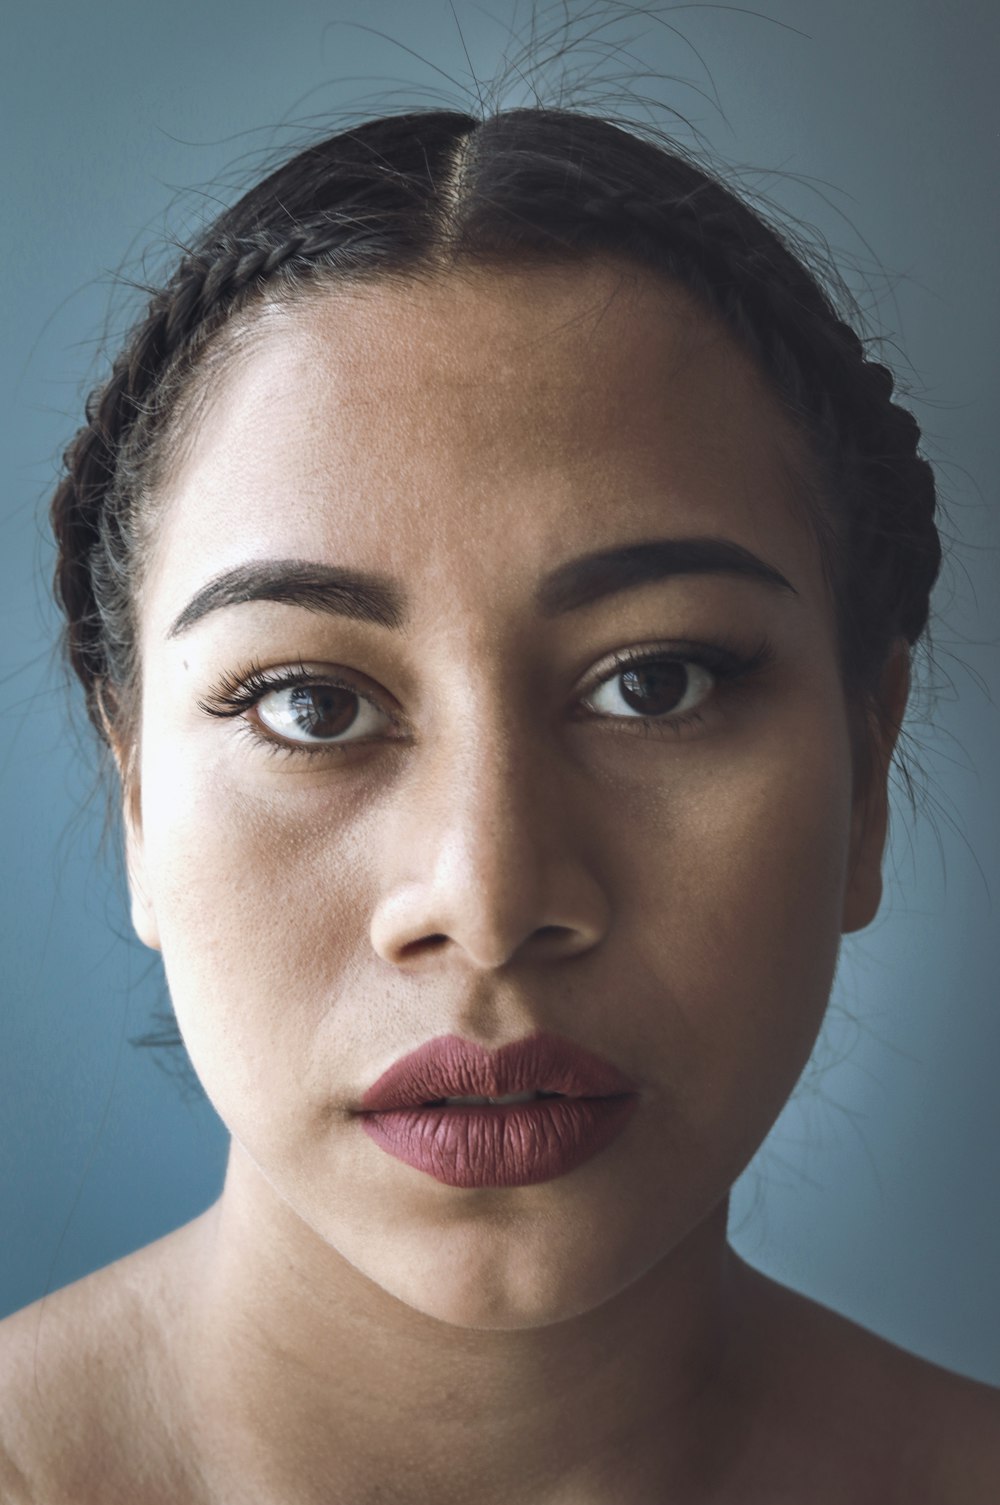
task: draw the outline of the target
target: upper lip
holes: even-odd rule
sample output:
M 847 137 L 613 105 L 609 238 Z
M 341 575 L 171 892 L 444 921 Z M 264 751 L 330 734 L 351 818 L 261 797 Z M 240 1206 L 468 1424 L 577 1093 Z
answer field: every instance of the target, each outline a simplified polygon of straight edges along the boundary
M 499 1097 L 530 1091 L 555 1092 L 574 1097 L 606 1097 L 635 1092 L 638 1088 L 609 1061 L 562 1037 L 542 1031 L 491 1051 L 458 1035 L 436 1036 L 392 1064 L 362 1096 L 360 1112 L 384 1111 L 421 1106 L 445 1097 Z

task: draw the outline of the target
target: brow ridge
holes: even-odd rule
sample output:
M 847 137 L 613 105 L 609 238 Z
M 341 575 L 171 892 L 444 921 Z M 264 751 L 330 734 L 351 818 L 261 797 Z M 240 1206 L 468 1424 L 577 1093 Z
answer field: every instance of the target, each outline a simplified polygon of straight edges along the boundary
M 335 614 L 398 632 L 407 624 L 408 597 L 402 586 L 388 576 L 318 562 L 295 559 L 266 559 L 241 563 L 212 578 L 196 592 L 168 629 L 167 638 L 177 637 L 210 613 L 227 606 L 263 600 L 300 606 L 308 610 Z M 773 590 L 798 596 L 795 587 L 776 569 L 733 540 L 707 537 L 649 539 L 591 553 L 560 564 L 543 579 L 535 594 L 535 607 L 542 618 L 555 618 L 594 603 L 616 593 L 670 577 L 700 574 L 726 574 L 752 580 Z

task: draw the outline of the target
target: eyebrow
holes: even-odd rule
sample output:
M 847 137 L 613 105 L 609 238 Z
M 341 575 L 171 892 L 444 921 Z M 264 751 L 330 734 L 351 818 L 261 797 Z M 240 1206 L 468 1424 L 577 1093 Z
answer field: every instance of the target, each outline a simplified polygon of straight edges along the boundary
M 538 586 L 534 604 L 541 617 L 552 618 L 577 610 L 619 592 L 676 576 L 703 574 L 726 574 L 750 579 L 771 589 L 797 596 L 798 592 L 782 574 L 738 543 L 717 537 L 650 539 L 578 557 L 556 567 Z M 260 600 L 296 605 L 312 611 L 334 614 L 398 631 L 408 623 L 408 595 L 397 581 L 382 575 L 315 562 L 290 559 L 252 561 L 224 571 L 200 588 L 170 626 L 166 637 L 175 638 L 210 613 L 224 607 Z

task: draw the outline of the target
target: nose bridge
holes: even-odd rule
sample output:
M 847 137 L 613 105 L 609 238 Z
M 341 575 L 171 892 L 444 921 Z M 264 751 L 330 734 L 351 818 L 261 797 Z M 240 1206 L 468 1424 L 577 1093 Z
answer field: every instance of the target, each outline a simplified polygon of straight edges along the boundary
M 559 947 L 573 949 L 596 935 L 600 901 L 574 847 L 566 796 L 566 782 L 554 741 L 555 718 L 539 706 L 494 652 L 487 667 L 479 654 L 470 655 L 442 692 L 414 750 L 409 774 L 402 782 L 385 856 L 384 880 L 372 940 L 383 955 L 398 959 L 419 940 L 447 938 L 479 966 L 501 966 L 528 938 L 540 931 L 560 931 Z
M 452 602 L 455 620 L 446 626 L 437 623 L 432 653 L 424 660 L 427 677 L 434 690 L 426 698 L 426 722 L 420 732 L 430 778 L 435 777 L 437 764 L 453 762 L 471 776 L 501 777 L 532 759 L 530 744 L 537 743 L 534 753 L 541 751 L 543 720 L 548 710 L 532 692 L 530 658 L 533 641 L 522 625 L 509 621 L 505 603 L 496 591 L 489 594 L 470 579 L 463 593 L 478 596 L 478 600 L 465 600 L 456 592 Z
M 436 804 L 452 839 L 474 863 L 481 877 L 492 864 L 501 864 L 527 842 L 535 853 L 549 840 L 541 824 L 541 790 L 550 753 L 538 725 L 531 725 L 523 695 L 510 695 L 494 687 L 491 692 L 481 686 L 479 694 L 472 695 L 462 713 L 457 709 L 434 739 L 425 767 L 432 784 L 432 804 Z
M 495 663 L 493 668 L 460 673 L 422 746 L 419 803 L 429 824 L 428 836 L 436 859 L 469 867 L 469 880 L 492 885 L 497 877 L 511 877 L 511 864 L 516 864 L 523 887 L 531 882 L 556 833 L 548 828 L 557 814 L 549 799 L 548 822 L 543 816 L 544 792 L 549 783 L 553 757 L 543 710 L 531 706 L 523 684 L 513 685 L 509 671 Z

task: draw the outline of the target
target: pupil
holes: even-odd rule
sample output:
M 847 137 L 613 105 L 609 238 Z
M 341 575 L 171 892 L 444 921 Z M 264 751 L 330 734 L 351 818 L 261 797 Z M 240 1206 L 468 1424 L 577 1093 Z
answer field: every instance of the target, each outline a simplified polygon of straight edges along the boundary
M 310 735 L 322 737 L 335 736 L 348 728 L 357 716 L 357 697 L 347 690 L 333 686 L 303 685 L 293 688 L 289 695 L 295 724 Z
M 677 701 L 683 698 L 686 687 L 686 669 L 681 662 L 662 661 L 630 668 L 622 673 L 623 694 L 630 707 L 645 715 L 662 714 L 675 708 Z M 654 701 L 650 706 L 649 697 Z

